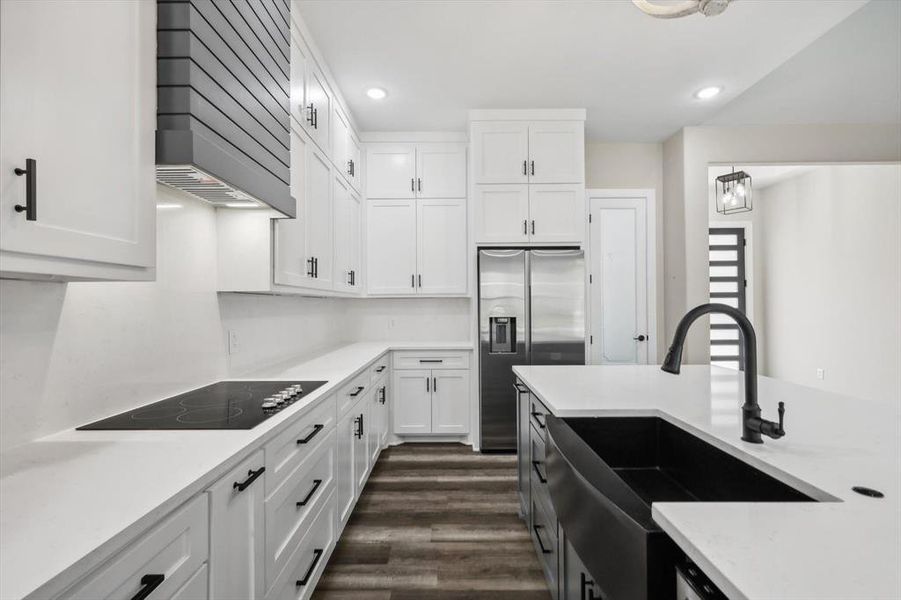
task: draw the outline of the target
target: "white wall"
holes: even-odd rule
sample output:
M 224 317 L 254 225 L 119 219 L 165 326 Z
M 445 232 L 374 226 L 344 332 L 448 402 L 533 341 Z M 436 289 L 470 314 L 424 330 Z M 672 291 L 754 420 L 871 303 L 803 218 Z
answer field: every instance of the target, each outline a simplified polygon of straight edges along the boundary
M 756 201 L 761 210 L 757 254 L 762 260 L 762 281 L 758 281 L 766 315 L 763 331 L 767 344 L 761 355 L 763 367 L 770 376 L 818 388 L 864 398 L 897 403 L 901 397 L 901 201 L 901 165 L 861 166 L 824 166 L 762 190 Z M 825 378 L 821 380 L 815 375 L 818 368 L 825 369 Z
M 216 293 L 216 222 L 214 208 L 158 186 L 158 200 L 183 205 L 176 209 L 158 209 L 157 281 L 136 283 L 53 283 L 0 280 L 0 450 L 227 377 L 238 376 L 266 364 L 316 354 L 349 341 L 371 339 L 468 340 L 468 322 L 459 316 L 467 310 L 469 300 L 412 300 L 378 300 L 370 307 L 365 300 L 310 298 Z M 226 330 L 237 331 L 238 353 L 227 354 Z M 387 328 L 388 316 L 395 321 L 394 329 Z
M 657 275 L 656 285 L 657 323 L 657 331 L 653 333 L 659 341 L 664 334 L 664 228 L 663 205 L 665 201 L 663 190 L 663 145 L 659 143 L 620 143 L 586 142 L 586 189 L 651 189 L 655 191 L 657 221 L 656 233 L 656 253 Z M 657 343 L 658 356 L 650 359 L 661 361 L 668 344 Z

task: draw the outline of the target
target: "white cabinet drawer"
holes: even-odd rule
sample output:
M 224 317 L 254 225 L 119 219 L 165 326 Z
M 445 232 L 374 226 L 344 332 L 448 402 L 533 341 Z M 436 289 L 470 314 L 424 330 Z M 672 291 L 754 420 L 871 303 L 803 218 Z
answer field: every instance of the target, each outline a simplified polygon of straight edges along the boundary
M 331 430 L 309 460 L 304 462 L 266 502 L 266 573 L 267 589 L 274 583 L 277 576 L 283 569 L 301 539 L 307 531 L 312 518 L 317 512 L 326 498 L 333 497 L 336 449 L 335 430 Z
M 369 366 L 370 373 L 370 380 L 372 384 L 375 384 L 378 380 L 387 375 L 390 364 L 390 356 L 387 352 Z
M 339 417 L 344 415 L 350 407 L 363 397 L 370 384 L 370 374 L 368 368 L 353 378 L 350 382 L 340 389 L 337 395 L 337 400 L 338 406 L 337 413 Z
M 458 351 L 399 351 L 394 353 L 393 362 L 393 368 L 398 369 L 468 369 L 470 365 L 470 353 Z
M 286 568 L 278 578 L 267 600 L 306 600 L 311 596 L 336 542 L 336 504 L 334 495 L 330 495 L 324 501 L 321 508 L 312 521 L 308 531 L 291 557 Z
M 171 596 L 170 600 L 207 600 L 209 595 L 208 567 L 205 563 L 184 585 Z
M 266 483 L 266 495 L 271 494 L 300 463 L 314 452 L 321 442 L 334 427 L 336 418 L 336 409 L 335 396 L 333 395 L 324 400 L 311 411 L 299 418 L 294 425 L 267 444 L 265 448 Z
M 102 566 L 59 597 L 69 599 L 99 600 L 103 599 L 128 600 L 144 589 L 155 586 L 149 598 L 168 598 L 178 592 L 207 560 L 209 548 L 208 504 L 206 494 L 201 494 L 176 511 Z

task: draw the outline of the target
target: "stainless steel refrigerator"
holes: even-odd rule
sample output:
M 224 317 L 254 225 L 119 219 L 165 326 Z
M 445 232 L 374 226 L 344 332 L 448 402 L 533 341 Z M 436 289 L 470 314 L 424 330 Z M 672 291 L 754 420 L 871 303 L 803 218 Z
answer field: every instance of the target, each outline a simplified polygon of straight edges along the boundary
M 516 450 L 516 396 L 513 389 L 512 366 L 517 365 L 585 364 L 585 286 L 584 255 L 582 250 L 481 249 L 478 258 L 480 374 L 480 422 L 481 450 L 486 451 Z

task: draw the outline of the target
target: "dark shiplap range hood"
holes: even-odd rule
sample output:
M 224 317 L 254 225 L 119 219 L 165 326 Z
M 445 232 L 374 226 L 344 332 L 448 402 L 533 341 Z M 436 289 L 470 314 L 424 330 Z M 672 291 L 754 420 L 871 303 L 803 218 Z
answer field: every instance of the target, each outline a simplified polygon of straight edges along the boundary
M 290 218 L 296 216 L 295 200 L 290 196 L 290 143 L 289 120 L 290 68 L 290 16 L 288 0 L 158 0 L 158 115 L 156 141 L 157 180 L 221 207 L 268 205 Z

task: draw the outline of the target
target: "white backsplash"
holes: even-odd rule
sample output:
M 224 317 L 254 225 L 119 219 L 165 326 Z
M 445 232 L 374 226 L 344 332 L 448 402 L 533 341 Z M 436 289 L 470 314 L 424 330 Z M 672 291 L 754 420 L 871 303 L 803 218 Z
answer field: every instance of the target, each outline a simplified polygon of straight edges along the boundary
M 0 280 L 0 450 L 230 376 L 239 376 L 269 363 L 318 354 L 351 341 L 386 340 L 469 340 L 468 299 L 426 300 L 325 299 L 241 294 L 216 294 L 216 240 L 214 208 L 158 186 L 159 201 L 178 204 L 181 208 L 158 209 L 157 281 L 138 283 L 54 283 Z M 235 331 L 238 351 L 229 355 L 228 331 Z

